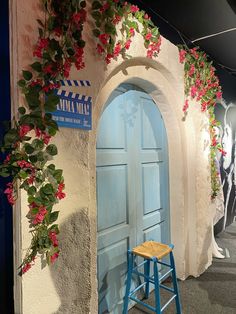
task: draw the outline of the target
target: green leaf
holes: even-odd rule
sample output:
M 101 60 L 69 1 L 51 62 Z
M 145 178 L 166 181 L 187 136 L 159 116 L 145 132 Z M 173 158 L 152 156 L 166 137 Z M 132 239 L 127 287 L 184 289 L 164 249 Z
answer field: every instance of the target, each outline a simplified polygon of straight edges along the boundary
M 26 113 L 26 109 L 24 107 L 20 107 L 19 106 L 18 111 L 21 115 L 24 115 Z
M 53 144 L 51 144 L 47 146 L 46 151 L 49 155 L 53 156 L 57 155 L 58 151 L 57 152 L 57 147 Z
M 59 96 L 52 94 L 48 96 L 44 107 L 46 111 L 52 112 L 56 110 L 56 107 L 60 100 Z
M 38 155 L 33 155 L 29 156 L 29 158 L 30 162 L 35 163 L 36 163 L 38 159 L 37 156 Z
M 23 87 L 25 87 L 26 83 L 26 81 L 22 79 L 18 81 L 18 86 Z
M 10 173 L 6 171 L 3 169 L 0 171 L 0 176 L 2 177 L 6 177 L 10 176 Z
M 28 192 L 27 190 L 28 195 L 32 195 L 31 196 L 35 194 L 37 190 L 36 189 L 34 186 L 30 186 L 32 187 L 29 187 Z
M 19 174 L 20 178 L 25 179 L 28 177 L 28 173 L 26 171 L 22 170 L 20 170 Z
M 44 145 L 44 144 L 43 140 L 38 139 L 34 139 L 32 142 L 32 146 L 36 149 L 40 149 L 39 150 L 43 149 Z
M 101 8 L 102 6 L 102 4 L 98 1 L 93 1 L 92 6 L 92 10 L 97 10 Z
M 18 133 L 16 129 L 11 129 L 5 134 L 4 139 L 5 146 L 6 144 L 7 146 L 12 144 L 16 142 L 19 138 L 19 137 Z
M 30 90 L 30 92 L 29 93 L 25 95 L 25 97 L 30 109 L 34 109 L 40 106 L 39 93 L 34 91 L 35 90 Z
M 100 35 L 100 30 L 98 29 L 93 29 L 92 31 L 94 36 L 97 37 Z
M 42 66 L 40 62 L 33 62 L 35 63 L 31 64 L 32 69 L 38 72 L 41 72 L 42 70 Z
M 54 194 L 54 190 L 52 185 L 49 183 L 48 183 L 41 188 L 44 194 L 51 195 L 49 194 Z
M 55 165 L 54 164 L 50 164 L 50 166 L 49 164 L 47 168 L 54 171 L 55 169 Z
M 105 32 L 106 34 L 110 34 L 115 35 L 116 33 L 116 27 L 111 23 L 106 23 L 105 26 Z
M 58 234 L 59 233 L 59 229 L 57 224 L 53 224 L 49 229 L 50 231 L 54 231 Z
M 57 171 L 56 169 L 53 175 L 55 179 L 56 179 L 58 183 L 61 182 L 62 176 L 63 171 L 61 169 L 57 169 Z
M 100 17 L 102 17 L 100 12 L 98 11 L 93 11 L 91 14 L 93 18 L 97 20 L 100 19 L 102 18 Z
M 27 81 L 31 80 L 32 78 L 32 73 L 29 71 L 23 71 L 25 70 L 22 71 L 24 79 Z
M 28 203 L 30 204 L 34 202 L 35 202 L 35 198 L 33 196 L 29 196 L 28 199 Z
M 28 154 L 32 154 L 34 151 L 35 150 L 33 146 L 29 144 L 25 144 L 24 148 L 26 153 Z
M 58 219 L 59 211 L 55 211 L 51 213 L 50 212 L 49 223 L 52 224 L 53 223 Z

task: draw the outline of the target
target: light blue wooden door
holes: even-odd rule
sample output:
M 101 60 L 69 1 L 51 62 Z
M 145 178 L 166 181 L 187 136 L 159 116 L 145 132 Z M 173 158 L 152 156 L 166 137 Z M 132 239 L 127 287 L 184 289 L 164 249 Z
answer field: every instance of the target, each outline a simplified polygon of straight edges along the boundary
M 99 314 L 107 313 L 120 314 L 122 310 L 127 266 L 127 250 L 146 240 L 153 240 L 165 242 L 169 241 L 168 177 L 167 144 L 165 129 L 161 115 L 156 105 L 147 94 L 137 91 L 129 91 L 122 94 L 118 92 L 118 96 L 111 101 L 104 111 L 100 121 L 97 139 L 97 197 L 98 219 L 98 278 Z

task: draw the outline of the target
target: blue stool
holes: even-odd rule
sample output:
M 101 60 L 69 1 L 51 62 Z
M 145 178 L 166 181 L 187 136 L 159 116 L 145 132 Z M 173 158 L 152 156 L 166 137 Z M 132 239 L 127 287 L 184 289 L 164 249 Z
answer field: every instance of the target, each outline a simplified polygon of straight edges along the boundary
M 174 245 L 167 245 L 153 241 L 148 241 L 134 248 L 132 251 L 128 250 L 128 270 L 126 286 L 126 292 L 124 302 L 123 314 L 128 314 L 128 304 L 130 299 L 144 306 L 152 311 L 157 314 L 161 314 L 170 303 L 175 299 L 176 309 L 176 313 L 181 314 L 181 308 L 179 295 L 174 260 L 173 252 Z M 140 300 L 135 296 L 134 296 L 136 292 L 145 286 L 145 299 L 149 298 L 149 285 L 150 283 L 154 284 L 155 302 L 155 307 L 151 306 Z M 172 293 L 173 294 L 169 300 L 161 308 L 160 287 Z M 132 275 L 135 274 L 144 278 L 144 282 L 139 284 L 136 288 L 130 291 L 131 287 Z M 172 278 L 173 288 L 168 287 L 162 284 L 163 280 L 167 278 L 171 274 Z M 168 271 L 166 272 L 160 277 L 158 271 L 158 264 L 163 265 L 168 267 Z M 136 266 L 135 267 L 134 261 L 136 256 L 141 256 L 145 260 Z M 162 258 L 169 255 L 170 259 L 170 264 L 161 261 Z M 153 263 L 153 271 L 154 275 L 150 277 L 150 264 Z M 137 271 L 140 266 L 144 266 L 144 272 Z

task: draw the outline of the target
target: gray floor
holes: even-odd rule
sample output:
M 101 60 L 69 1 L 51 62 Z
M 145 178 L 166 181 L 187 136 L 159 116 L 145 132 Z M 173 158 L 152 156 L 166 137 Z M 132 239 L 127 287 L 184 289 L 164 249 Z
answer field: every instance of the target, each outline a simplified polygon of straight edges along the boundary
M 219 246 L 227 249 L 231 258 L 221 259 L 214 259 L 213 265 L 202 275 L 198 279 L 190 278 L 185 281 L 179 283 L 179 287 L 180 291 L 183 314 L 236 314 L 236 222 L 234 224 L 228 227 L 225 232 L 218 235 L 216 240 Z M 130 310 L 128 314 L 135 314 L 154 313 L 146 309 L 144 309 L 138 305 Z M 172 304 L 163 312 L 166 314 L 171 314 L 176 313 L 174 304 Z M 154 299 L 152 293 L 147 303 L 154 305 Z M 164 301 L 168 295 L 164 293 L 162 296 Z

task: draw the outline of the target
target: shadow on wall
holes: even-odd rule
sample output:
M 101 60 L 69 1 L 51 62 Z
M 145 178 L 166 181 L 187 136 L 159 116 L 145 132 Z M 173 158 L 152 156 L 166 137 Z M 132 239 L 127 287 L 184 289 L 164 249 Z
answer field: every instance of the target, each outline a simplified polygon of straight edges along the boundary
M 90 253 L 90 226 L 87 209 L 81 209 L 76 213 L 72 214 L 65 222 L 60 225 L 60 232 L 59 237 L 61 253 L 56 263 L 51 268 L 51 275 L 58 294 L 60 298 L 61 306 L 54 314 L 68 314 L 89 313 L 91 292 L 90 283 L 90 262 L 91 258 Z

